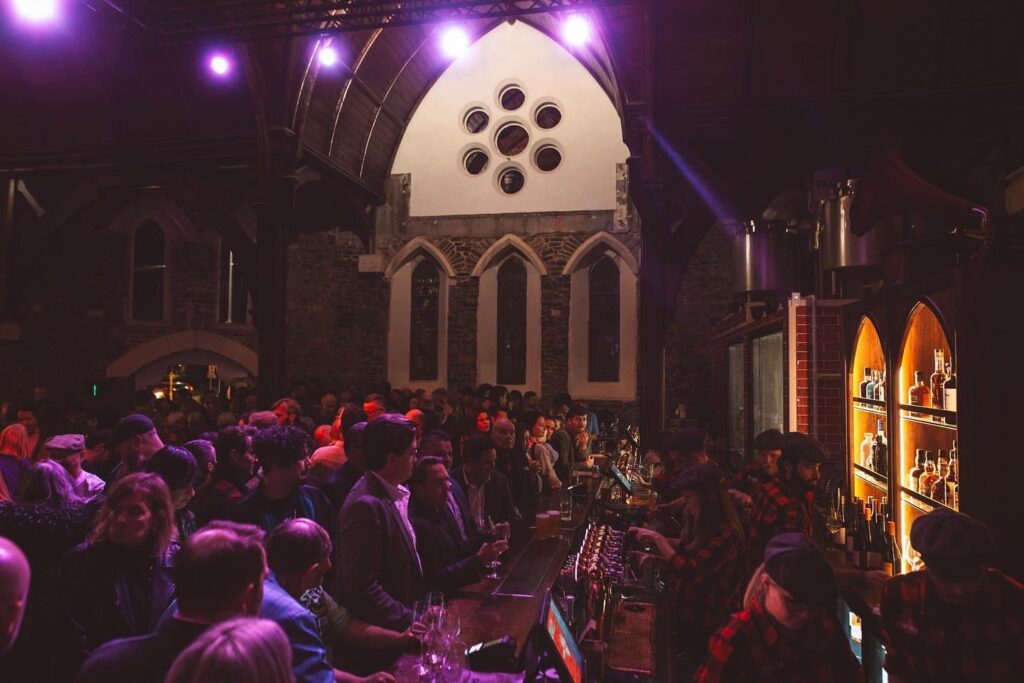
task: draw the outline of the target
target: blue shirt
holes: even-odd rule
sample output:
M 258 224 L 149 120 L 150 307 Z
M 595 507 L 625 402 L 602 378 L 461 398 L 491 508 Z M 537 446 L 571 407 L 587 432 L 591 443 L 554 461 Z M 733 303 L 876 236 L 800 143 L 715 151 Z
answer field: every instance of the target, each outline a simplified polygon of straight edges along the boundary
M 284 631 L 292 647 L 293 669 L 296 683 L 333 683 L 334 679 L 333 667 L 327 662 L 325 649 L 317 627 L 316 617 L 280 586 L 273 572 L 269 572 L 265 582 L 260 616 L 275 621 Z

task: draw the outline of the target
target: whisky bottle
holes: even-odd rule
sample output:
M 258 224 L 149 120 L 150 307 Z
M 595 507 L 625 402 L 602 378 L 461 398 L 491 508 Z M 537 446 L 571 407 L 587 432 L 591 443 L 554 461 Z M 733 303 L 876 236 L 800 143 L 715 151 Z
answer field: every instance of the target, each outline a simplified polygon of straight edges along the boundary
M 953 412 L 957 411 L 957 398 L 956 376 L 952 369 L 952 365 L 946 364 L 946 373 L 948 377 L 944 384 L 944 409 Z
M 920 492 L 920 478 L 925 469 L 926 457 L 924 449 L 915 449 L 915 465 L 910 471 L 909 475 L 910 481 L 910 487 L 916 492 Z
M 862 398 L 870 398 L 871 396 L 867 393 L 867 389 L 872 377 L 872 368 L 864 367 L 864 378 L 859 387 L 859 396 Z
M 875 436 L 868 432 L 864 434 L 864 438 L 860 445 L 860 464 L 865 467 L 869 467 L 868 464 L 874 444 L 874 437 Z
M 927 496 L 931 495 L 932 488 L 938 477 L 932 452 L 926 451 L 926 462 L 924 470 L 919 479 L 920 484 L 919 493 Z
M 959 510 L 959 483 L 958 479 L 959 473 L 959 459 L 957 443 L 955 440 L 953 446 L 949 454 L 949 474 L 947 478 L 950 488 L 949 494 L 952 498 L 948 504 L 955 510 Z
M 930 393 L 931 407 L 939 409 L 944 409 L 944 386 L 945 382 L 948 378 L 944 371 L 944 351 L 941 349 L 935 349 L 934 354 L 934 371 L 930 378 Z
M 882 562 L 882 570 L 890 576 L 894 576 L 901 568 L 899 565 L 899 557 L 900 553 L 898 543 L 895 537 L 895 522 L 889 521 L 886 525 L 886 540 Z
M 949 464 L 944 451 L 940 449 L 937 453 L 938 466 L 937 473 L 938 477 L 932 486 L 930 497 L 937 502 L 945 505 L 949 504 L 948 482 Z
M 923 371 L 914 371 L 914 385 L 909 389 L 908 396 L 908 403 L 913 406 L 927 407 L 930 403 L 930 391 L 928 387 L 924 382 L 924 375 Z

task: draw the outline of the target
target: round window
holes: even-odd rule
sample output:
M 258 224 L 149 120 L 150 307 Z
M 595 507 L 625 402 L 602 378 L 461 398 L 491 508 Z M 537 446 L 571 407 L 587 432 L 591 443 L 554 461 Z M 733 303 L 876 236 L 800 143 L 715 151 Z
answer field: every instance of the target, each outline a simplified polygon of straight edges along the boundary
M 466 153 L 463 159 L 463 164 L 466 171 L 472 175 L 478 175 L 485 170 L 489 162 L 489 156 L 484 150 L 478 149 L 472 149 Z
M 489 115 L 482 109 L 478 108 L 474 108 L 467 113 L 464 120 L 465 127 L 469 133 L 475 134 L 485 130 L 489 123 Z
M 556 105 L 548 103 L 541 106 L 537 111 L 535 115 L 535 119 L 538 126 L 543 129 L 550 129 L 555 127 L 561 121 L 562 115 L 561 111 Z
M 536 152 L 534 159 L 536 165 L 538 169 L 545 172 L 549 172 L 555 170 L 562 163 L 562 156 L 560 151 L 552 145 L 545 145 Z
M 510 195 L 518 193 L 525 186 L 525 178 L 522 172 L 516 168 L 508 168 L 501 172 L 498 179 L 498 185 L 502 192 Z
M 525 128 L 521 125 L 516 123 L 510 123 L 501 127 L 496 135 L 495 142 L 498 149 L 502 154 L 509 157 L 517 155 L 523 152 L 527 147 L 529 143 L 529 134 Z
M 505 109 L 509 111 L 514 111 L 519 109 L 525 102 L 526 97 L 524 92 L 519 86 L 511 85 L 502 90 L 499 97 L 500 104 Z

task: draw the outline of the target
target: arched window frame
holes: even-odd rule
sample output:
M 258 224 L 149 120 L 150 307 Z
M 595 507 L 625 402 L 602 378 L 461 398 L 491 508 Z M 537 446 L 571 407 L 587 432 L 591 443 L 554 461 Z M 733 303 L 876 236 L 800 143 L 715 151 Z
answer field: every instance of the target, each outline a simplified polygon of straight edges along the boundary
M 506 234 L 489 247 L 475 267 L 472 275 L 479 278 L 477 319 L 477 383 L 497 384 L 497 323 L 498 271 L 508 258 L 519 258 L 526 268 L 527 280 L 526 317 L 526 380 L 523 385 L 507 384 L 509 390 L 516 389 L 523 391 L 541 391 L 542 334 L 541 317 L 541 278 L 548 273 L 542 260 L 524 240 L 516 235 Z
M 136 225 L 131 234 L 129 296 L 126 314 L 126 318 L 131 322 L 141 324 L 162 324 L 168 322 L 170 307 L 170 286 L 168 274 L 169 235 L 167 230 L 156 220 L 152 218 L 145 218 Z M 137 289 L 137 275 L 149 272 L 160 272 L 161 279 L 160 316 L 156 318 L 136 318 L 135 312 Z M 153 225 L 160 233 L 162 241 L 162 257 L 159 264 L 136 265 L 136 261 L 139 233 L 147 225 Z
M 627 247 L 608 233 L 602 232 L 594 235 L 580 246 L 566 264 L 562 274 L 570 277 L 569 345 L 568 354 L 568 392 L 573 396 L 587 399 L 631 401 L 636 399 L 638 346 L 637 339 L 638 321 L 637 282 L 639 264 Z M 590 267 L 603 256 L 610 258 L 619 269 L 619 340 L 620 348 L 618 382 L 591 382 L 589 378 L 589 356 Z
M 443 253 L 425 238 L 417 237 L 405 245 L 392 259 L 385 271 L 385 277 L 390 283 L 389 325 L 388 330 L 388 380 L 393 386 L 432 390 L 437 387 L 447 385 L 448 362 L 448 320 L 449 290 L 456 277 L 454 269 Z M 414 270 L 425 260 L 432 262 L 439 272 L 438 328 L 437 333 L 437 378 L 411 379 L 412 289 Z

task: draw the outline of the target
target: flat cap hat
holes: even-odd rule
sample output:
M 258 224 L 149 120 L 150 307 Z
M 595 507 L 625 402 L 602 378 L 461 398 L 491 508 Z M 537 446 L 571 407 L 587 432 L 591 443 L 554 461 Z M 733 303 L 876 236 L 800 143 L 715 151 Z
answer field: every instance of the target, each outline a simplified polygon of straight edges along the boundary
M 782 453 L 780 458 L 793 462 L 804 461 L 802 462 L 816 463 L 829 462 L 831 458 L 827 448 L 816 439 L 806 434 L 799 432 L 789 432 L 783 435 L 781 446 Z
M 910 538 L 912 546 L 928 561 L 950 561 L 983 562 L 995 553 L 996 545 L 992 531 L 987 525 L 967 515 L 944 508 L 939 508 L 916 519 L 911 527 Z
M 725 476 L 717 465 L 710 463 L 689 466 L 672 481 L 673 488 L 682 491 L 703 491 L 711 487 L 719 485 Z
M 49 450 L 69 453 L 73 453 L 82 451 L 86 449 L 85 438 L 82 434 L 61 434 L 53 437 L 45 443 L 45 448 Z
M 150 432 L 154 430 L 155 426 L 151 419 L 145 415 L 137 413 L 133 413 L 121 418 L 114 427 L 112 436 L 111 443 L 115 445 L 122 442 L 131 437 Z
M 807 604 L 826 607 L 835 605 L 838 593 L 835 575 L 824 554 L 807 535 L 797 532 L 788 532 L 774 536 L 769 542 L 765 551 L 764 567 L 767 574 L 780 586 L 798 600 Z

